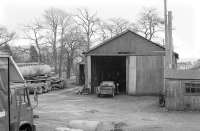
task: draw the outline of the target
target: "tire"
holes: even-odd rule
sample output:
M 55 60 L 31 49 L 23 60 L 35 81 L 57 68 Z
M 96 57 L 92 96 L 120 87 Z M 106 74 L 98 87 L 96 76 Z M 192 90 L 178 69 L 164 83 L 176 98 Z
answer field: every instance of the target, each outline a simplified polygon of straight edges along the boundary
M 25 126 L 23 127 L 22 127 L 18 130 L 21 131 L 32 131 L 32 128 L 29 126 Z
M 97 97 L 100 97 L 102 95 L 98 94 Z

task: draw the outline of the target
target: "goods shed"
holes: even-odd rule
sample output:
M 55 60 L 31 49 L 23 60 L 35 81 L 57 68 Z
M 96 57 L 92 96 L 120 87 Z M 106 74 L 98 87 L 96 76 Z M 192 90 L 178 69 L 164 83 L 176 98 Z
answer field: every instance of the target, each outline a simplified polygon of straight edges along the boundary
M 114 81 L 115 83 L 119 83 L 119 92 L 124 94 L 137 95 L 154 95 L 159 94 L 162 89 L 163 85 L 164 77 L 164 54 L 165 48 L 158 44 L 154 43 L 135 33 L 130 30 L 128 30 L 110 39 L 105 41 L 87 52 L 85 54 L 87 58 L 87 68 L 85 72 L 86 82 L 87 87 L 91 89 L 91 93 L 95 93 L 97 86 L 103 81 Z M 175 54 L 174 55 L 173 65 L 176 66 L 176 61 L 179 55 Z

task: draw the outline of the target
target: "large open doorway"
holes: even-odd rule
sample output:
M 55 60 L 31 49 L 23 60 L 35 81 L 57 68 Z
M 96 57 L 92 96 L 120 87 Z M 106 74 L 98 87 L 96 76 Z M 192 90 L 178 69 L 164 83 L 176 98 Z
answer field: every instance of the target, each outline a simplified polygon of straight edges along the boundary
M 119 92 L 122 93 L 126 93 L 126 56 L 92 56 L 91 59 L 91 86 L 92 86 L 91 90 L 93 94 L 95 92 L 95 88 L 103 81 L 114 81 L 115 83 L 119 83 Z
M 79 83 L 80 85 L 84 85 L 85 81 L 85 77 L 84 66 L 86 65 L 82 64 L 79 64 Z

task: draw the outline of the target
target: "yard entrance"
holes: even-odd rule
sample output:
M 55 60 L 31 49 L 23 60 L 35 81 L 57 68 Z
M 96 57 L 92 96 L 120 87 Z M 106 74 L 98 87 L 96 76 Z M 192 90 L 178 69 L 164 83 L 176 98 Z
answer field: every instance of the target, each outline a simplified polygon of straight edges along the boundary
M 119 83 L 119 92 L 123 94 L 126 93 L 126 56 L 92 56 L 91 59 L 91 87 L 92 85 L 91 89 L 92 93 L 95 93 L 95 90 L 98 85 L 103 81 L 114 81 L 115 83 Z

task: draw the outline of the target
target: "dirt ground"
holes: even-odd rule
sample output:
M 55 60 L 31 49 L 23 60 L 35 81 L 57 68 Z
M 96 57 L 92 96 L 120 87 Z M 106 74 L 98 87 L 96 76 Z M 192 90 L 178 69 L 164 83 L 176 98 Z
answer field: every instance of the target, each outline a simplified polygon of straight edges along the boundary
M 62 90 L 56 91 L 50 93 L 39 95 L 39 106 L 35 109 L 34 114 L 39 115 L 39 118 L 35 118 L 35 123 L 37 127 L 37 131 L 54 131 L 58 127 L 67 127 L 70 120 L 97 120 L 114 127 L 118 126 L 123 127 L 124 130 L 135 131 L 180 131 L 200 131 L 200 112 L 174 112 L 168 111 L 163 108 L 158 107 L 158 98 L 150 96 L 136 96 L 118 95 L 113 98 L 111 97 L 105 97 L 99 98 L 95 95 L 79 95 L 75 94 L 73 89 L 66 89 Z

